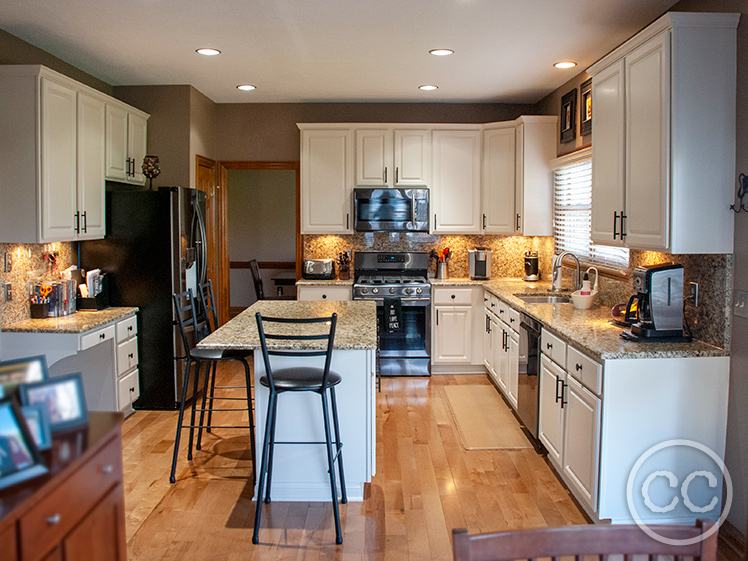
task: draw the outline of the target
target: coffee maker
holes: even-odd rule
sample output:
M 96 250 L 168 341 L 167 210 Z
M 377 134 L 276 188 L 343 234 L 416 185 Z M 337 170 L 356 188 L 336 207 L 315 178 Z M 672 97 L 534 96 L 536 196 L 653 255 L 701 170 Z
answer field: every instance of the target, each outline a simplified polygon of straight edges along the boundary
M 472 250 L 468 250 L 469 258 L 469 274 L 471 279 L 478 280 L 487 280 L 490 278 L 491 266 L 491 256 L 492 252 L 490 249 L 483 247 L 478 247 Z
M 638 340 L 689 340 L 683 335 L 684 287 L 684 273 L 682 265 L 670 263 L 640 266 L 633 271 L 633 287 L 636 292 L 630 299 L 627 306 L 625 320 L 631 325 L 631 329 L 623 334 L 624 338 Z
M 538 252 L 536 251 L 526 251 L 524 257 L 524 263 L 525 275 L 522 279 L 525 281 L 531 282 L 540 280 Z

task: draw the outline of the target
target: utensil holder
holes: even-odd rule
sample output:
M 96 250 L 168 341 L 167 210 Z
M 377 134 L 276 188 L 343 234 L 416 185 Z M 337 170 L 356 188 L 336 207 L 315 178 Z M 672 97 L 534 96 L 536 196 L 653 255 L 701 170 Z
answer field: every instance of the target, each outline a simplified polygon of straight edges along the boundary
M 446 262 L 439 262 L 437 265 L 437 279 L 445 279 L 448 277 L 447 264 Z
M 30 317 L 34 319 L 40 319 L 49 317 L 50 303 L 30 303 Z
M 350 273 L 348 268 L 343 268 L 342 266 L 339 270 L 339 274 L 338 276 L 339 280 L 349 280 L 350 278 Z

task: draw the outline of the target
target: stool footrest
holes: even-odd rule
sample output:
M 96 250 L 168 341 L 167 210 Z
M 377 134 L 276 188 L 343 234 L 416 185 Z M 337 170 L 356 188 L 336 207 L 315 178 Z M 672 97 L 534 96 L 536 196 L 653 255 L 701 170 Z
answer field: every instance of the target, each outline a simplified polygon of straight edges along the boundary
M 209 396 L 205 398 L 208 399 L 216 400 L 237 401 L 242 401 L 246 403 L 247 399 L 246 398 L 238 397 L 233 397 Z
M 203 408 L 198 408 L 194 410 L 197 412 L 232 412 L 230 411 L 237 412 L 248 411 L 248 408 L 222 408 L 218 409 L 214 408 L 213 409 L 209 408 L 201 409 Z
M 243 429 L 245 430 L 251 428 L 248 426 L 238 426 L 234 425 L 230 426 L 226 425 L 208 425 L 202 424 L 204 425 L 183 425 L 180 427 L 181 429 L 190 428 L 200 428 L 213 429 L 217 428 L 228 429 Z

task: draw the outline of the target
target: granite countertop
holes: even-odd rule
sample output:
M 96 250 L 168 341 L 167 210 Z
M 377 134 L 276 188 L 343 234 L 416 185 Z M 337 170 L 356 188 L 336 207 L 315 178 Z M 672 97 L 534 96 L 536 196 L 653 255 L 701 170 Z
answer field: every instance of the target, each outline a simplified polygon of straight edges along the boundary
M 345 286 L 352 286 L 354 282 L 353 278 L 346 280 L 341 280 L 336 278 L 328 280 L 322 279 L 317 280 L 315 279 L 302 279 L 297 281 L 296 284 L 298 286 L 338 286 L 336 285 Z
M 431 279 L 432 286 L 482 286 L 504 301 L 517 311 L 523 312 L 539 321 L 547 328 L 573 344 L 591 356 L 604 360 L 640 358 L 657 358 L 729 356 L 729 352 L 724 349 L 696 340 L 689 343 L 641 343 L 623 340 L 620 336 L 623 329 L 610 323 L 611 318 L 610 309 L 596 304 L 589 310 L 576 309 L 571 303 L 563 304 L 527 304 L 513 294 L 546 293 L 551 284 L 547 281 L 527 282 L 520 279 L 503 278 L 484 281 L 472 280 L 468 278 L 456 278 L 454 279 Z
M 263 300 L 255 303 L 200 342 L 197 347 L 209 349 L 260 349 L 260 344 L 255 315 L 259 311 L 263 316 L 274 317 L 297 318 L 330 316 L 334 313 L 338 314 L 334 345 L 335 350 L 375 350 L 377 346 L 377 338 L 376 303 L 371 301 L 303 301 Z M 324 324 L 293 325 L 275 324 L 265 330 L 274 333 L 282 333 L 284 328 L 292 328 L 294 332 L 312 334 L 325 333 L 329 328 Z M 304 348 L 308 349 L 321 348 L 320 341 L 300 341 L 290 346 L 288 342 L 275 342 L 269 339 L 267 343 L 269 348 Z
M 79 311 L 74 314 L 57 318 L 29 319 L 22 320 L 2 327 L 2 332 L 27 333 L 64 333 L 77 334 L 86 332 L 138 312 L 138 307 L 112 307 L 97 311 Z

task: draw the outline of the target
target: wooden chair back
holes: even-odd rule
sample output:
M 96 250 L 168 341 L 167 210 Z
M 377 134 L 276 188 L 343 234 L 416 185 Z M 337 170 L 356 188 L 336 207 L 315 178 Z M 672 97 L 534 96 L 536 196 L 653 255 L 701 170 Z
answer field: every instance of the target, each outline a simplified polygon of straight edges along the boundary
M 666 538 L 671 544 L 653 538 L 636 525 L 584 525 L 469 535 L 465 529 L 453 529 L 453 557 L 455 561 L 511 561 L 520 560 L 537 561 L 544 558 L 554 561 L 589 561 L 594 558 L 604 561 L 620 560 L 624 561 L 654 561 L 661 556 L 680 561 L 687 557 L 697 561 L 716 561 L 717 533 L 713 522 L 709 520 L 698 520 L 694 526 L 664 525 L 650 527 L 657 535 Z
M 256 259 L 252 259 L 249 263 L 255 289 L 256 295 L 258 300 L 264 300 L 265 298 L 260 270 Z

